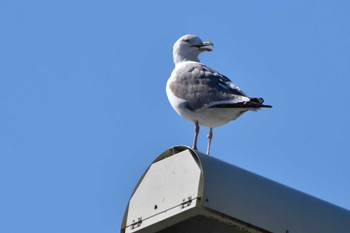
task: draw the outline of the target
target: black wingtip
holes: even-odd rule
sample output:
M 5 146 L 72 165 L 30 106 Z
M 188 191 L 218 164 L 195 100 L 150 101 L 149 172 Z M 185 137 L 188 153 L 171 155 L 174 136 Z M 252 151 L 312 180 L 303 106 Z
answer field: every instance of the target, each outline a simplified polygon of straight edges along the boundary
M 244 108 L 251 109 L 268 108 L 272 108 L 272 106 L 271 105 L 267 105 L 257 104 L 256 103 L 252 104 L 251 102 L 246 102 L 248 103 L 244 103 L 226 104 L 221 104 L 209 107 L 212 108 Z
M 272 108 L 272 106 L 270 105 L 262 105 L 259 107 L 264 108 Z
M 264 104 L 264 99 L 262 98 L 251 98 L 249 102 L 247 103 L 254 106 L 258 108 L 272 108 L 272 106 L 270 105 L 264 105 L 263 102 Z
M 263 98 L 250 98 L 250 101 L 247 102 L 233 103 L 220 104 L 209 107 L 212 108 L 244 108 L 251 109 L 268 108 L 272 108 L 272 106 L 270 105 L 265 105 L 263 104 L 264 100 Z

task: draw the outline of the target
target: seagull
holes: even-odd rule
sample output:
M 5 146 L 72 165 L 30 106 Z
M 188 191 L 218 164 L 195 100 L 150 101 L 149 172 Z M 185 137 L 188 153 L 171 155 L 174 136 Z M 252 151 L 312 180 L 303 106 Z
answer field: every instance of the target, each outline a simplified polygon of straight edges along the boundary
M 236 119 L 244 113 L 250 110 L 255 111 L 261 108 L 271 108 L 271 106 L 263 104 L 263 98 L 253 98 L 249 97 L 227 77 L 201 63 L 198 58 L 201 53 L 206 51 L 209 52 L 213 50 L 208 46 L 214 46 L 213 42 L 203 41 L 196 35 L 188 34 L 179 38 L 175 43 L 173 47 L 173 60 L 176 65 L 167 82 L 166 89 L 167 96 L 172 107 L 179 115 L 195 124 L 194 138 L 192 148 L 197 150 L 197 142 L 200 126 L 204 126 L 209 127 L 207 153 L 209 156 L 213 134 L 213 128 L 223 125 Z

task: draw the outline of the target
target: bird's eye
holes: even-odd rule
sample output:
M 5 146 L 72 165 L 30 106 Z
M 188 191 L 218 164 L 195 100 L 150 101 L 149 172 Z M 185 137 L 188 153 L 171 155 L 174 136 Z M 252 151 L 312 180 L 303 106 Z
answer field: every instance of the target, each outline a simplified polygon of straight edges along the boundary
M 190 41 L 190 39 L 183 39 L 184 42 L 189 43 Z

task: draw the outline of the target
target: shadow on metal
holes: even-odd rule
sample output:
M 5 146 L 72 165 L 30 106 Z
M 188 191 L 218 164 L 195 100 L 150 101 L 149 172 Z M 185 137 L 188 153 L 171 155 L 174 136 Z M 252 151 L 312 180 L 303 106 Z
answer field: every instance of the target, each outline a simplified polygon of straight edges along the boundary
M 350 211 L 344 209 L 270 180 L 192 149 L 186 146 L 176 146 L 167 150 L 156 158 L 141 177 L 132 194 L 125 212 L 121 228 L 122 233 L 140 232 L 145 233 L 188 233 L 192 232 L 209 233 L 233 233 L 248 232 L 257 233 L 276 232 L 285 233 L 308 232 L 326 233 L 333 232 L 350 232 Z

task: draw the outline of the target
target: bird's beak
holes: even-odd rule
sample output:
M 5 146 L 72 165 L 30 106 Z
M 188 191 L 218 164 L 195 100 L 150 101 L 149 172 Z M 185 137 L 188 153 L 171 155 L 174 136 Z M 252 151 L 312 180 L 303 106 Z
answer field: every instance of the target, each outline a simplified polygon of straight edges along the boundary
M 214 45 L 213 43 L 208 41 L 205 41 L 197 45 L 194 46 L 199 48 L 198 49 L 201 51 L 208 51 L 208 52 L 212 51 L 212 49 L 205 46 L 214 46 Z

